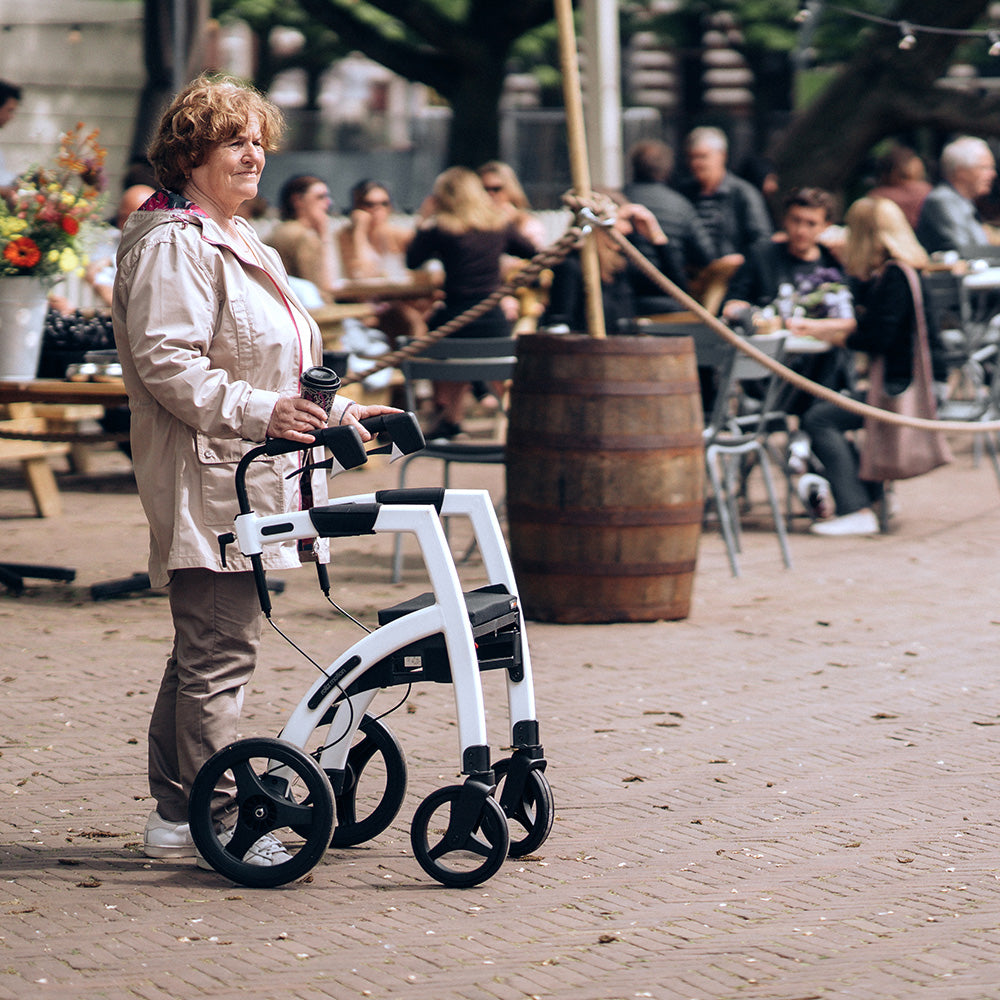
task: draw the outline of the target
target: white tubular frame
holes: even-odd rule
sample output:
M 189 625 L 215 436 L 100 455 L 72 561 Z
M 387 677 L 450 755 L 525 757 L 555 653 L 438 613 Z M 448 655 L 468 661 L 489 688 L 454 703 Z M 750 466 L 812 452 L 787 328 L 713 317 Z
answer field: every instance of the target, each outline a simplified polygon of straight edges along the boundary
M 487 490 L 446 489 L 440 516 L 464 516 L 470 519 L 477 545 L 481 553 L 489 584 L 503 584 L 514 597 L 518 595 L 512 567 L 490 494 Z M 507 671 L 506 681 L 512 741 L 516 723 L 523 721 L 536 721 L 536 714 L 531 666 L 523 613 L 518 599 L 519 624 L 523 672 L 521 681 L 513 681 Z M 330 504 L 375 503 L 375 493 L 333 499 Z
M 451 666 L 462 767 L 463 772 L 468 748 L 488 746 L 483 697 L 476 651 L 463 592 L 437 512 L 431 505 L 381 505 L 372 529 L 376 533 L 412 532 L 417 538 L 436 602 L 377 628 L 341 654 L 311 686 L 287 722 L 280 736 L 303 749 L 326 711 L 345 689 L 383 658 L 417 640 L 442 632 Z M 316 530 L 307 511 L 257 517 L 254 513 L 236 517 L 236 537 L 245 556 L 259 553 L 264 544 L 316 536 Z M 364 693 L 352 699 L 353 719 L 347 704 L 338 706 L 330 730 L 323 766 L 343 767 L 350 749 L 349 727 L 355 729 L 374 694 Z M 349 502 L 340 498 L 335 505 Z

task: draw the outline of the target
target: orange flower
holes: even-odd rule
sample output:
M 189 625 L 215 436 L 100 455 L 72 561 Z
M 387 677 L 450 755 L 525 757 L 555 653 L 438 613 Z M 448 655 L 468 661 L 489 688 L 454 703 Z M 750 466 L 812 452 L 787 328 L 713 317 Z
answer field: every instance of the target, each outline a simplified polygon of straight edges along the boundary
M 20 237 L 11 241 L 4 250 L 4 257 L 12 264 L 17 267 L 30 268 L 37 264 L 41 257 L 41 253 L 35 242 L 28 237 Z
M 61 218 L 61 227 L 68 235 L 73 236 L 78 235 L 80 228 L 79 222 L 71 216 L 66 215 Z

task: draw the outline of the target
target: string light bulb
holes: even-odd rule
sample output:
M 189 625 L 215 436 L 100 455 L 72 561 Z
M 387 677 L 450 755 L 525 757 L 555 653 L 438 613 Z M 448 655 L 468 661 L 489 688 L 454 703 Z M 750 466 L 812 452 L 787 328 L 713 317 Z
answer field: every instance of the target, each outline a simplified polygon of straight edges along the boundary
M 904 21 L 900 23 L 899 28 L 901 37 L 897 47 L 901 50 L 909 51 L 915 48 L 917 40 L 912 27 L 909 23 Z
M 1000 32 L 991 29 L 988 33 L 988 37 L 990 44 L 988 54 L 993 57 L 997 57 L 1000 56 Z

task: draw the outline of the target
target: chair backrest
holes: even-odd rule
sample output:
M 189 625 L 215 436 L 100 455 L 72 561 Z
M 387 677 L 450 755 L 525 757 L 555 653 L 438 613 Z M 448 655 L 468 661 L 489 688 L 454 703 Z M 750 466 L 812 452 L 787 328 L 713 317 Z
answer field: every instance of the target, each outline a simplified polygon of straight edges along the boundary
M 412 385 L 414 380 L 425 379 L 436 381 L 474 382 L 502 382 L 512 377 L 516 361 L 516 338 L 461 338 L 447 337 L 429 346 L 417 356 L 403 359 L 399 365 L 406 382 L 407 405 L 412 409 L 415 404 Z
M 694 342 L 696 359 L 703 395 L 702 402 L 705 415 L 705 439 L 709 440 L 725 422 L 732 385 L 732 368 L 736 352 L 735 348 L 706 323 L 657 323 L 644 328 L 644 332 L 664 336 L 690 336 Z M 705 399 L 705 391 L 710 386 L 712 391 L 710 397 Z
M 730 353 L 728 361 L 720 370 L 718 396 L 706 429 L 706 440 L 719 440 L 721 436 L 747 441 L 765 436 L 776 421 L 785 417 L 775 408 L 784 383 L 782 378 L 757 360 L 726 343 Z M 751 343 L 763 354 L 779 361 L 784 361 L 784 344 L 785 334 L 756 337 Z M 740 398 L 743 382 L 765 382 L 763 398 L 754 398 L 751 412 L 740 412 Z M 720 342 L 720 336 L 713 334 Z
M 925 304 L 928 314 L 933 317 L 939 331 L 946 336 L 945 331 L 955 330 L 961 331 L 963 324 L 962 278 L 948 271 L 933 271 L 922 274 L 922 285 L 925 296 Z

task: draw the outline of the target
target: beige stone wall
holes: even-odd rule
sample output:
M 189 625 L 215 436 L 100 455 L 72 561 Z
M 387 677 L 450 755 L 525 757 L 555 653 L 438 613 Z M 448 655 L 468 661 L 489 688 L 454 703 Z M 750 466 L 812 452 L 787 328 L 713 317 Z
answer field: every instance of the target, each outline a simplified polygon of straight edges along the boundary
M 22 87 L 24 94 L 18 116 L 0 132 L 0 140 L 8 166 L 17 171 L 52 159 L 61 133 L 79 121 L 101 129 L 101 141 L 108 149 L 109 201 L 115 203 L 130 149 L 138 100 L 145 77 L 142 48 L 142 4 L 137 0 L 0 0 L 0 76 Z

